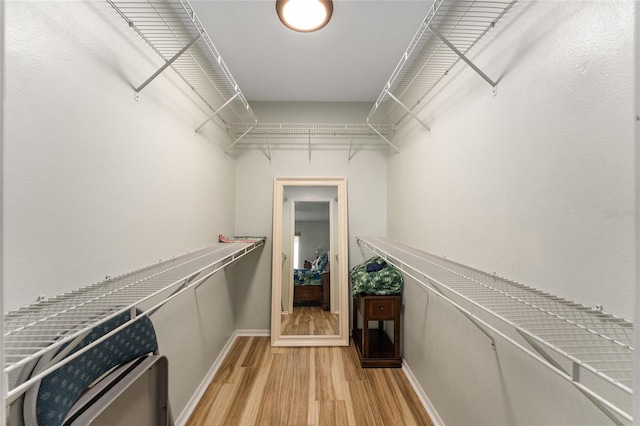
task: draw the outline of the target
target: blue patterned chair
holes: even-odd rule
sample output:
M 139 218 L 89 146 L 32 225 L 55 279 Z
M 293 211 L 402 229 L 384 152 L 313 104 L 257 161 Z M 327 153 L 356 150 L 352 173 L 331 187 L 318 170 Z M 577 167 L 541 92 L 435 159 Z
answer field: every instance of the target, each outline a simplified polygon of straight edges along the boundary
M 155 332 L 151 320 L 146 316 L 139 319 L 103 341 L 68 363 L 54 371 L 29 388 L 20 402 L 21 407 L 12 407 L 12 419 L 19 425 L 21 420 L 25 426 L 52 426 L 80 424 L 85 425 L 97 416 L 143 374 L 153 367 L 157 374 L 156 380 L 158 397 L 154 424 L 168 425 L 172 423 L 168 400 L 168 367 L 166 357 L 158 355 L 158 346 Z M 130 312 L 125 312 L 94 328 L 67 354 L 63 354 L 63 359 L 85 347 L 126 322 L 130 320 Z M 42 356 L 35 366 L 27 367 L 29 371 L 22 376 L 32 376 L 47 368 L 52 360 L 65 350 L 65 345 L 60 350 Z

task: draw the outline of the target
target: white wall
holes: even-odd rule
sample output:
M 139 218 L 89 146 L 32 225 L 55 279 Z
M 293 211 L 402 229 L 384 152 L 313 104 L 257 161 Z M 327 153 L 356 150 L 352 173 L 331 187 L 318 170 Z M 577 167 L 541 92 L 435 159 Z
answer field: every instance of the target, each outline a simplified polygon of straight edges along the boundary
M 0 181 L 2 181 L 4 159 L 3 161 L 4 120 L 5 98 L 4 71 L 0 72 Z M 4 9 L 4 2 L 0 2 L 0 71 L 4 69 L 4 30 L 5 26 Z M 3 282 L 2 270 L 3 268 L 3 251 L 0 249 L 0 307 L 4 307 Z M 5 376 L 3 373 L 0 378 L 0 389 L 6 389 Z M 0 418 L 5 419 L 5 406 L 1 403 L 0 410 Z M 0 184 L 0 212 L 2 211 L 3 189 Z M 0 219 L 0 241 L 3 241 L 3 221 Z M 4 354 L 4 340 L 1 336 L 0 339 L 0 353 Z M 0 336 L 4 335 L 4 320 L 0 324 Z
M 316 253 L 317 249 L 321 248 L 320 254 L 329 251 L 330 243 L 330 230 L 329 221 L 296 221 L 296 233 L 301 233 L 301 252 L 300 267 L 302 267 L 304 260 L 308 260 L 311 262 L 319 256 Z
M 51 296 L 104 279 L 105 275 L 118 275 L 217 241 L 218 233 L 234 234 L 235 172 L 234 160 L 224 154 L 223 147 L 230 142 L 222 126 L 211 121 L 195 139 L 193 130 L 209 115 L 206 107 L 170 69 L 142 90 L 139 103 L 134 100 L 134 89 L 162 65 L 162 61 L 106 2 L 6 1 L 6 62 L 3 70 L 6 80 L 3 131 L 3 263 L 4 311 L 35 301 L 38 295 Z M 170 358 L 170 400 L 177 417 L 234 330 L 229 278 L 220 272 L 206 285 L 164 306 L 153 318 L 157 330 L 161 352 Z
M 211 122 L 196 139 L 192 131 L 209 114 L 169 70 L 142 92 L 140 102 L 133 102 L 133 89 L 160 65 L 159 59 L 105 2 L 54 2 L 6 1 L 6 87 L 3 123 L 3 258 L 4 311 L 34 301 L 37 295 L 51 296 L 213 242 L 218 234 L 267 235 L 267 245 L 196 291 L 182 296 L 154 315 L 162 352 L 170 357 L 173 414 L 179 415 L 233 330 L 269 328 L 273 178 L 277 176 L 344 176 L 348 179 L 350 267 L 371 256 L 356 246 L 354 235 L 385 235 L 590 305 L 603 304 L 606 310 L 630 318 L 633 308 L 633 151 L 631 115 L 632 2 L 520 2 L 470 55 L 489 75 L 501 78 L 497 97 L 491 97 L 488 85 L 470 70 L 460 64 L 437 89 L 420 114 L 433 128 L 430 137 L 412 121 L 394 138 L 402 150 L 397 156 L 378 151 L 359 150 L 349 162 L 346 150 L 313 149 L 310 163 L 307 149 L 271 152 L 271 163 L 261 151 L 235 151 L 235 159 L 224 155 L 222 146 L 229 142 L 221 127 Z M 405 296 L 404 355 L 447 424 L 583 424 L 607 421 L 571 387 L 555 381 L 505 348 L 489 352 L 485 338 L 458 313 L 430 300 L 408 281 Z M 317 104 L 310 106 L 259 103 L 251 105 L 260 121 L 363 122 L 370 104 Z
M 258 268 L 248 280 L 238 280 L 235 312 L 238 314 L 238 328 L 263 329 L 270 327 L 271 279 L 271 264 L 264 259 L 271 259 L 272 221 L 273 211 L 273 178 L 278 177 L 347 177 L 349 230 L 349 261 L 350 267 L 371 257 L 371 253 L 362 252 L 355 242 L 355 235 L 386 235 L 386 208 L 387 202 L 386 183 L 387 151 L 360 150 L 348 162 L 348 150 L 312 148 L 311 163 L 308 159 L 307 140 L 299 141 L 304 147 L 299 150 L 272 150 L 270 163 L 264 152 L 252 150 L 237 150 L 236 154 L 236 233 L 243 235 L 266 235 L 268 239 Z M 288 121 L 292 122 L 343 123 L 363 122 L 370 108 L 370 104 L 304 104 L 285 105 L 277 103 L 251 103 L 258 120 L 265 122 Z
M 635 54 L 635 115 L 636 119 L 635 128 L 635 180 L 636 210 L 640 212 L 640 166 L 640 131 L 640 54 Z M 637 249 L 640 245 L 640 227 L 636 226 L 636 251 L 635 255 L 636 263 L 636 306 L 640 296 L 640 272 L 637 267 L 640 263 L 640 254 Z M 634 378 L 633 389 L 637 390 L 640 389 L 640 351 L 635 350 L 634 353 Z M 637 423 L 640 418 L 640 401 L 636 398 L 633 409 L 633 416 Z M 640 28 L 640 2 L 635 2 L 635 28 Z M 636 30 L 635 35 L 635 52 L 640 52 L 640 31 Z M 640 309 L 635 308 L 634 324 L 640 324 Z M 640 342 L 640 328 L 635 326 L 634 342 Z
M 602 304 L 605 310 L 632 319 L 634 306 L 634 227 L 637 217 L 634 201 L 633 110 L 633 1 L 576 2 L 530 1 L 518 3 L 469 55 L 482 70 L 499 81 L 497 97 L 491 97 L 491 86 L 461 62 L 433 91 L 418 114 L 432 129 L 431 135 L 414 121 L 407 122 L 394 139 L 402 152 L 389 160 L 388 201 L 388 236 L 431 252 L 588 305 Z M 484 336 L 458 313 L 447 309 L 434 298 L 430 301 L 409 281 L 405 295 L 405 335 L 403 353 L 446 424 L 601 424 L 609 421 L 577 391 L 556 381 L 503 345 L 495 354 L 488 350 Z
M 497 97 L 491 97 L 490 86 L 470 69 L 460 64 L 435 90 L 420 114 L 433 130 L 431 135 L 411 121 L 393 139 L 402 145 L 402 154 L 392 157 L 389 166 L 389 234 L 428 250 L 591 306 L 601 304 L 606 310 L 626 318 L 633 318 L 633 228 L 636 218 L 633 193 L 633 52 L 632 1 L 578 2 L 543 1 L 518 3 L 495 30 L 472 51 L 471 58 L 489 75 L 499 80 Z

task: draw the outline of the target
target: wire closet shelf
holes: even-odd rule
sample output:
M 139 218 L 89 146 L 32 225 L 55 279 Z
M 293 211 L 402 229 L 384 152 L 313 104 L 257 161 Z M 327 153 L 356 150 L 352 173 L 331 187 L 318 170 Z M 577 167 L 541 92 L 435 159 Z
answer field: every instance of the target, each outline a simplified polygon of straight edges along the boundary
M 305 137 L 309 136 L 316 137 L 362 137 L 379 138 L 379 134 L 391 138 L 395 130 L 395 126 L 390 124 L 378 124 L 370 126 L 364 123 L 354 124 L 314 123 L 232 123 L 228 126 L 228 130 L 232 138 L 236 139 L 243 136 L 248 137 L 262 138 L 269 137 Z
M 44 354 L 68 344 L 67 351 L 95 327 L 125 312 L 131 312 L 131 319 L 107 335 L 106 338 L 140 318 L 150 315 L 170 300 L 188 289 L 200 284 L 219 270 L 233 263 L 264 244 L 264 238 L 249 242 L 218 243 L 206 248 L 179 256 L 117 277 L 108 277 L 103 281 L 5 313 L 4 318 L 4 370 L 6 377 L 14 378 L 22 367 L 37 360 Z M 7 403 L 11 402 L 35 382 L 63 364 L 58 363 L 27 382 L 8 390 Z M 64 359 L 66 363 L 100 342 L 96 341 L 83 349 Z M 143 313 L 136 311 L 140 308 L 147 308 Z
M 216 115 L 226 122 L 238 121 L 247 122 L 257 122 L 256 118 L 246 99 L 218 51 L 188 1 L 184 0 L 106 0 L 140 36 L 165 61 L 165 65 L 161 68 L 146 81 L 136 88 L 137 94 L 169 65 L 207 105 L 212 110 L 212 115 L 196 131 Z
M 426 16 L 377 99 L 367 118 L 367 122 L 376 123 L 390 123 L 399 124 L 408 114 L 412 115 L 416 108 L 444 76 L 462 59 L 477 72 L 495 89 L 496 83 L 488 77 L 465 56 L 480 40 L 507 12 L 515 4 L 517 0 L 435 0 Z
M 517 346 L 573 384 L 611 418 L 618 416 L 630 422 L 631 417 L 633 369 L 633 322 L 561 298 L 489 273 L 456 263 L 443 257 L 430 254 L 386 238 L 357 237 L 358 244 L 379 255 L 423 286 L 452 304 L 487 334 L 493 340 L 487 329 L 491 330 Z M 523 338 L 520 342 L 509 336 L 514 331 Z

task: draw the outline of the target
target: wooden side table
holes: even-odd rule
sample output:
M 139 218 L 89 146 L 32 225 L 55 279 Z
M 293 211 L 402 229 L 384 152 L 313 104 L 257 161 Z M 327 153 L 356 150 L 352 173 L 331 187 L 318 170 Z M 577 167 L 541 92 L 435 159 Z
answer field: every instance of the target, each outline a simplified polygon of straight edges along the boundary
M 398 368 L 402 366 L 402 361 L 400 353 L 401 331 L 401 317 L 402 295 L 358 295 L 353 298 L 353 321 L 352 336 L 360 357 L 362 367 L 387 367 Z M 393 342 L 384 330 L 384 321 L 393 321 Z M 369 329 L 369 321 L 378 321 L 378 329 Z M 361 328 L 358 322 L 359 313 L 362 319 Z
M 322 273 L 322 299 L 321 306 L 322 310 L 326 311 L 330 311 L 330 273 Z

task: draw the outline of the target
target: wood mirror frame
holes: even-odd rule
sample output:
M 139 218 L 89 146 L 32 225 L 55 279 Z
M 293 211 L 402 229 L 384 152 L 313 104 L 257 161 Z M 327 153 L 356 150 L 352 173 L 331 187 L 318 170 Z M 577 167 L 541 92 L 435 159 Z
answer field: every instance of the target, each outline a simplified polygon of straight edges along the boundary
M 347 195 L 347 187 L 346 178 L 283 178 L 275 177 L 274 183 L 273 226 L 272 279 L 271 346 L 348 346 L 349 342 L 348 246 Z M 333 245 L 337 253 L 331 253 L 331 268 L 332 280 L 337 287 L 339 294 L 339 318 L 338 327 L 339 333 L 335 335 L 281 335 L 283 265 L 284 261 L 283 250 L 283 201 L 285 197 L 284 187 L 333 187 L 337 188 L 337 222 L 337 240 Z

